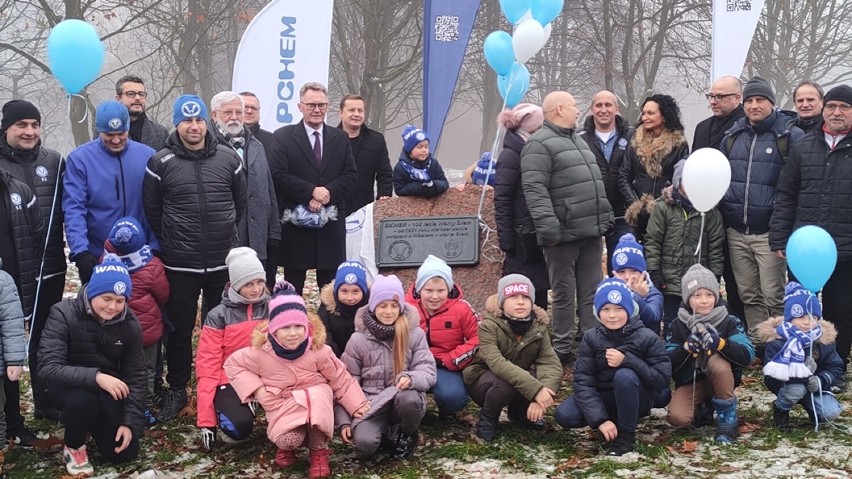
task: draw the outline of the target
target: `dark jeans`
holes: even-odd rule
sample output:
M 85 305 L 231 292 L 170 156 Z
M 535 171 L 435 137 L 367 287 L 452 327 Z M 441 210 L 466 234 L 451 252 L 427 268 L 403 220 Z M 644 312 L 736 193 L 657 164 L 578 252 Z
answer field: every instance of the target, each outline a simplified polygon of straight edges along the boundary
M 166 269 L 166 273 L 170 284 L 170 296 L 167 306 L 167 313 L 174 330 L 169 333 L 165 343 L 166 347 L 167 380 L 172 390 L 185 388 L 191 377 L 193 356 L 192 335 L 195 326 L 198 313 L 198 301 L 199 293 L 203 292 L 203 302 L 208 309 L 212 309 L 220 303 L 225 284 L 228 280 L 228 271 L 224 270 L 205 273 L 191 273 L 174 271 Z
M 837 352 L 844 361 L 844 373 L 847 368 L 847 363 L 852 345 L 852 261 L 838 262 L 832 274 L 822 290 L 823 308 L 823 315 L 825 319 L 832 322 L 836 327 L 838 331 L 836 343 Z
M 64 439 L 65 445 L 71 448 L 78 448 L 85 444 L 86 434 L 90 433 L 105 461 L 115 463 L 121 463 L 134 460 L 138 456 L 139 448 L 139 438 L 134 434 L 129 446 L 119 453 L 115 453 L 114 448 L 119 444 L 115 439 L 117 429 L 123 422 L 124 400 L 115 401 L 108 393 L 100 389 L 96 390 L 77 387 L 66 386 L 52 394 L 51 401 L 55 407 L 61 410 L 61 420 L 64 426 Z
M 247 404 L 242 403 L 234 389 L 230 384 L 218 386 L 214 398 L 214 404 L 219 424 L 219 428 L 227 435 L 235 440 L 242 440 L 248 437 L 252 431 L 254 420 L 254 415 Z
M 613 390 L 609 392 L 601 392 L 600 395 L 609 417 L 616 425 L 619 432 L 635 433 L 639 417 L 647 416 L 656 398 L 657 393 L 644 388 L 635 372 L 627 368 L 621 368 L 616 371 L 613 383 Z M 589 425 L 583 412 L 578 405 L 573 395 L 558 405 L 555 414 L 555 421 L 564 428 L 579 428 Z
M 680 295 L 664 295 L 663 337 L 667 341 L 672 323 L 678 319 L 678 312 L 683 301 Z
M 284 274 L 285 280 L 292 284 L 295 288 L 299 295 L 302 295 L 306 277 L 307 270 L 302 270 L 289 268 L 285 268 Z M 334 280 L 336 273 L 336 269 L 316 269 L 316 276 L 318 288 L 320 288 Z
M 455 413 L 463 409 L 468 402 L 469 398 L 462 376 L 462 372 L 458 371 L 450 371 L 442 367 L 437 367 L 437 381 L 431 390 L 440 413 Z

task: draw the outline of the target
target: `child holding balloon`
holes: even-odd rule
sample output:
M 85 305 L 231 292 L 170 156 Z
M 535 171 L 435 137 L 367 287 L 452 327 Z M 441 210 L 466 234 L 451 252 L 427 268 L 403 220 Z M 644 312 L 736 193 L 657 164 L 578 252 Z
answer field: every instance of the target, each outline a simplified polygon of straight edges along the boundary
M 723 273 L 723 246 L 725 235 L 721 214 L 715 206 L 703 214 L 692 205 L 682 180 L 685 160 L 681 160 L 675 167 L 671 197 L 658 199 L 649 220 L 645 240 L 645 258 L 648 272 L 654 285 L 664 294 L 663 337 L 667 339 L 672 322 L 677 318 L 680 306 L 687 298 L 681 298 L 681 278 L 691 266 L 699 262 L 713 273 L 718 279 Z

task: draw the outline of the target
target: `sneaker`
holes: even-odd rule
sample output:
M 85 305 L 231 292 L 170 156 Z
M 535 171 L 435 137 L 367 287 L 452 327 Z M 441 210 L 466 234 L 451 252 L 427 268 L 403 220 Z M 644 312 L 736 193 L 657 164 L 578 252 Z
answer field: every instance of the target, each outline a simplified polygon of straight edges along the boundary
M 613 441 L 606 454 L 607 456 L 618 457 L 633 451 L 635 444 L 635 433 L 627 433 L 621 432 Z
M 831 392 L 835 394 L 843 393 L 847 391 L 847 386 L 845 381 L 842 377 L 836 381 L 834 385 L 831 386 L 830 391 Z
M 88 458 L 86 446 L 84 445 L 77 449 L 76 449 L 65 446 L 63 450 L 63 457 L 68 474 L 77 477 L 81 475 L 85 477 L 90 477 L 94 475 L 94 470 Z
M 32 431 L 25 427 L 15 433 L 7 432 L 7 436 L 8 442 L 19 448 L 26 449 L 31 449 L 37 447 L 42 440 L 37 437 Z
M 412 434 L 406 434 L 401 431 L 400 432 L 393 450 L 391 458 L 399 460 L 404 459 L 412 455 L 416 449 L 419 441 L 419 435 L 416 431 Z
M 178 416 L 180 412 L 188 403 L 187 394 L 185 388 L 171 389 L 168 394 L 164 399 L 163 404 L 157 419 L 161 422 L 167 422 L 172 420 Z
M 144 424 L 147 429 L 154 426 L 159 422 L 151 409 L 146 409 L 144 412 Z

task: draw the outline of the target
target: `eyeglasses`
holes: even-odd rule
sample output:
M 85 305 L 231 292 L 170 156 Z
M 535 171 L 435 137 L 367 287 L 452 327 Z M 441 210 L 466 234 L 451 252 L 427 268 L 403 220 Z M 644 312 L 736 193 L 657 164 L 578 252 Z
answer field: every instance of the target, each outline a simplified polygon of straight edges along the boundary
M 250 106 L 244 106 L 244 110 L 247 111 L 259 111 L 260 109 L 260 107 Z
M 714 100 L 718 102 L 719 102 L 728 97 L 732 96 L 737 95 L 737 93 L 719 94 L 714 94 L 709 93 L 705 94 L 705 96 L 708 101 L 710 100 Z
M 236 116 L 238 117 L 243 115 L 243 110 L 228 110 L 224 111 L 220 110 L 216 111 L 224 117 L 231 117 Z
M 314 111 L 312 110 L 319 109 L 320 111 L 324 111 L 328 109 L 329 105 L 329 103 L 307 103 L 301 102 L 301 104 L 305 106 L 309 111 Z
M 852 105 L 844 103 L 840 104 L 836 104 L 832 103 L 832 104 L 824 104 L 824 110 L 831 112 L 839 109 L 842 113 L 847 113 L 852 109 Z
M 133 90 L 129 91 L 123 92 L 123 95 L 127 96 L 128 98 L 133 99 L 137 97 L 137 96 L 143 99 L 147 97 L 148 96 L 147 92 L 143 91 L 131 91 Z

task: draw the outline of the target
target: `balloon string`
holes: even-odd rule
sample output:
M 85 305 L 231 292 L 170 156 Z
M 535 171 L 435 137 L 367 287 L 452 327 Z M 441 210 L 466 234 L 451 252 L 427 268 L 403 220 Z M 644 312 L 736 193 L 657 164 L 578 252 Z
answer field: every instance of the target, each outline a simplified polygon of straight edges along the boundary
M 701 221 L 700 232 L 697 247 L 694 256 L 698 257 L 697 263 L 700 264 L 701 262 L 701 250 L 703 237 L 703 233 L 705 224 L 705 213 L 701 211 Z

